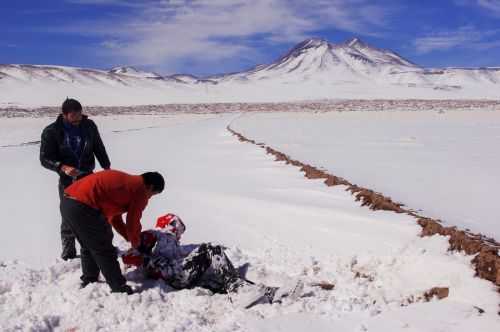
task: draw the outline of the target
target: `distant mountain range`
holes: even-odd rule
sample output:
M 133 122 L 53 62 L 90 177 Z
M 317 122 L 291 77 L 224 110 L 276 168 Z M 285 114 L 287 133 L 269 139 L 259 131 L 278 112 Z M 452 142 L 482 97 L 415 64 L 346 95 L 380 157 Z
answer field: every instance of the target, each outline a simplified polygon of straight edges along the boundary
M 88 105 L 129 105 L 170 103 L 295 101 L 300 100 L 350 98 L 361 99 L 379 98 L 466 99 L 500 99 L 500 68 L 422 68 L 390 50 L 377 48 L 367 44 L 358 38 L 354 38 L 335 45 L 323 39 L 310 39 L 303 41 L 273 63 L 260 65 L 247 71 L 200 78 L 193 75 L 180 74 L 165 76 L 128 67 L 116 67 L 108 71 L 73 67 L 41 65 L 0 65 L 0 107 L 15 106 L 45 106 L 57 105 L 67 96 L 79 98 Z

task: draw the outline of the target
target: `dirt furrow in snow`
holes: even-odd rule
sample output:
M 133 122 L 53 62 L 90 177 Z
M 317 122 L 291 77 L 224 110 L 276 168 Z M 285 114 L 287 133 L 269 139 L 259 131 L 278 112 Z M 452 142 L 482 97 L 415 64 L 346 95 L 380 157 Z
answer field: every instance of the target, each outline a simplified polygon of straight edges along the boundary
M 447 227 L 443 226 L 440 220 L 423 216 L 386 196 L 373 190 L 361 187 L 354 184 L 343 178 L 330 174 L 323 170 L 295 159 L 265 144 L 246 137 L 229 126 L 226 128 L 241 141 L 253 144 L 265 149 L 267 153 L 275 156 L 275 160 L 284 162 L 300 168 L 306 178 L 311 179 L 324 179 L 325 186 L 332 186 L 343 185 L 355 197 L 356 201 L 360 201 L 362 206 L 366 206 L 373 210 L 381 210 L 392 211 L 396 213 L 404 213 L 416 218 L 417 223 L 422 227 L 421 236 L 431 236 L 436 234 L 449 237 L 449 250 L 455 250 L 462 251 L 469 255 L 476 255 L 472 261 L 477 276 L 492 282 L 497 286 L 500 286 L 500 244 L 495 239 L 489 238 L 481 234 L 476 234 L 454 227 Z

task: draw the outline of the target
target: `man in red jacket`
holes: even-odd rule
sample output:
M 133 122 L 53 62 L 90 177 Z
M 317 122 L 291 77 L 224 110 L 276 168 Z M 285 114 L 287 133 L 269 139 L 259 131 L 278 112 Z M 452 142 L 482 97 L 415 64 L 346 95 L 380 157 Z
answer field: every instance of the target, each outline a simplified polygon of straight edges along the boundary
M 99 271 L 102 273 L 113 292 L 121 292 L 129 294 L 133 292 L 122 275 L 118 261 L 116 250 L 112 243 L 113 235 L 111 226 L 130 243 L 133 248 L 140 246 L 141 220 L 142 213 L 151 197 L 163 191 L 165 184 L 163 177 L 158 172 L 150 172 L 139 175 L 131 175 L 117 170 L 105 170 L 88 176 L 75 182 L 66 189 L 61 204 L 61 214 L 74 233 L 81 247 L 82 287 L 98 280 Z M 124 223 L 121 215 L 127 213 L 126 222 Z

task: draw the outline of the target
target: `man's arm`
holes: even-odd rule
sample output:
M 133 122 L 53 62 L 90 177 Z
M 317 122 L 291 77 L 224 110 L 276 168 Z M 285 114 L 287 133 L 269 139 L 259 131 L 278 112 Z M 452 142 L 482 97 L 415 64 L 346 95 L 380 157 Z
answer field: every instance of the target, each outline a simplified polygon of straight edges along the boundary
M 40 154 L 39 158 L 42 166 L 48 169 L 59 173 L 60 169 L 62 165 L 58 158 L 58 143 L 50 129 L 47 128 L 43 130 L 41 137 Z
M 140 237 L 142 227 L 140 222 L 142 215 L 143 211 L 147 205 L 148 199 L 143 195 L 139 195 L 133 199 L 129 207 L 127 214 L 126 221 L 126 225 L 127 235 L 132 247 L 136 248 L 141 244 Z
M 112 226 L 125 240 L 129 241 L 128 237 L 125 223 L 124 223 L 121 215 L 117 215 L 110 218 L 109 217 L 109 222 Z
M 95 138 L 94 153 L 99 162 L 99 163 L 103 169 L 109 169 L 110 167 L 110 161 L 108 155 L 96 124 L 92 121 L 91 120 L 91 124 L 95 132 Z

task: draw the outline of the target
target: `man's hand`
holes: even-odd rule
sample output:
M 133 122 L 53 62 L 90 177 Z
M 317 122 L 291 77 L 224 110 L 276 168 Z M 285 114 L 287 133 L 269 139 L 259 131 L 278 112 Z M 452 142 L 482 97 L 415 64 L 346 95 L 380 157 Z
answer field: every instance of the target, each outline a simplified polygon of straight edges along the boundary
M 134 248 L 130 248 L 122 257 L 123 263 L 126 265 L 130 265 L 138 267 L 143 265 L 144 261 L 144 257 L 143 256 L 138 250 Z
M 71 177 L 76 177 L 81 173 L 77 168 L 70 166 L 66 165 L 62 165 L 61 167 L 61 171 L 67 175 Z

